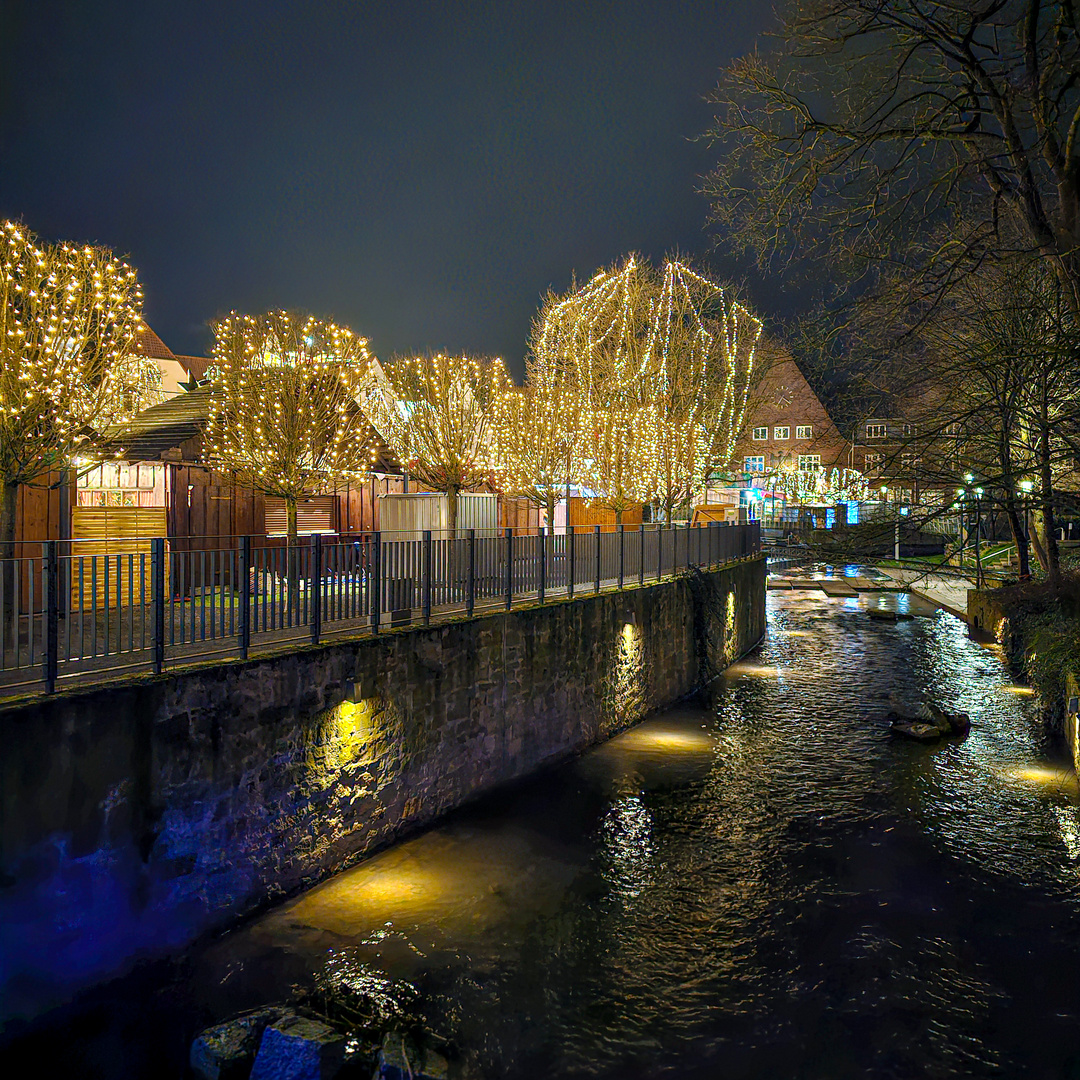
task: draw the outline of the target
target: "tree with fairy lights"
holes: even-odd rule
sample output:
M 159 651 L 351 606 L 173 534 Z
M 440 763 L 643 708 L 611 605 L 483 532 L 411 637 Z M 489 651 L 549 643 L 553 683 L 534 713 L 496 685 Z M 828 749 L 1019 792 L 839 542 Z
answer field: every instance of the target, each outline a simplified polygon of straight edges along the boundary
M 592 492 L 591 501 L 615 514 L 616 524 L 622 524 L 623 514 L 628 510 L 650 500 L 655 494 L 648 466 L 655 449 L 648 409 L 608 408 L 594 407 L 583 417 L 572 460 L 573 474 L 580 484 Z
M 636 453 L 637 490 L 649 488 L 668 522 L 675 507 L 687 500 L 717 463 L 726 461 L 742 426 L 762 324 L 720 286 L 676 259 L 668 259 L 660 270 L 631 255 L 620 265 L 598 272 L 588 283 L 564 296 L 549 296 L 543 305 L 532 340 L 531 382 L 573 398 L 583 431 L 610 431 L 620 453 Z M 614 434 L 625 430 L 632 417 L 634 436 Z
M 308 316 L 278 310 L 257 317 L 233 313 L 214 323 L 213 365 L 208 372 L 210 413 L 204 441 L 204 459 L 213 467 L 234 473 L 241 482 L 268 496 L 282 498 L 286 509 L 288 546 L 294 551 L 298 542 L 297 505 L 299 499 L 369 474 L 372 462 L 374 432 L 358 402 L 372 387 L 372 362 L 365 339 L 345 328 Z
M 577 417 L 572 397 L 548 393 L 533 383 L 521 388 L 513 388 L 501 396 L 492 430 L 497 484 L 508 494 L 525 499 L 543 511 L 545 525 L 553 528 L 555 507 L 571 478 L 571 460 L 577 429 Z
M 448 527 L 452 537 L 456 531 L 458 494 L 474 490 L 491 481 L 495 460 L 492 443 L 492 430 L 498 403 L 508 384 L 501 360 L 437 354 L 400 359 L 386 366 L 384 383 L 370 396 L 367 407 L 376 427 L 408 472 L 429 488 L 448 495 Z
M 0 222 L 0 485 L 0 558 L 13 557 L 19 487 L 33 484 L 52 470 L 63 467 L 90 443 L 94 433 L 131 417 L 160 386 L 160 373 L 154 363 L 136 352 L 135 343 L 141 324 L 142 296 L 135 271 L 106 249 L 65 243 L 45 244 L 18 223 Z M 6 588 L 6 604 L 14 593 Z

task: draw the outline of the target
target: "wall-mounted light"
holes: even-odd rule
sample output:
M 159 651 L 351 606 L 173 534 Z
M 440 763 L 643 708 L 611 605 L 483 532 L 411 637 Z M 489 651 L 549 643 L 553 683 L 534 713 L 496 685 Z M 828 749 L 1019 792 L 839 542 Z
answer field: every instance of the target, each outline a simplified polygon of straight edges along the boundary
M 623 614 L 624 624 L 629 625 L 637 625 L 637 614 L 635 609 L 628 607 Z
M 369 679 L 357 676 L 345 681 L 344 688 L 344 700 L 354 704 L 374 696 L 374 689 Z

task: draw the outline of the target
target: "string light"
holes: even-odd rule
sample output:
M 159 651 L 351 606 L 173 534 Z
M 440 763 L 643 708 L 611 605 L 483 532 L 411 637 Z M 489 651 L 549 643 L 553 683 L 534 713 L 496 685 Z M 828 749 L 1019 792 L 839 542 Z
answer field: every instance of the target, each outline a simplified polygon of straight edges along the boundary
M 502 360 L 436 354 L 401 359 L 387 365 L 378 385 L 368 394 L 364 404 L 376 427 L 406 469 L 430 489 L 448 494 L 449 530 L 456 529 L 457 494 L 477 489 L 493 480 L 492 424 L 508 383 Z
M 668 260 L 659 271 L 632 255 L 620 266 L 598 272 L 587 284 L 565 296 L 549 296 L 541 310 L 533 339 L 528 378 L 539 401 L 565 399 L 564 415 L 574 421 L 571 469 L 576 479 L 597 493 L 594 500 L 619 514 L 634 501 L 656 501 L 669 520 L 674 507 L 688 500 L 714 466 L 728 462 L 744 421 L 761 321 L 726 294 L 724 288 L 676 260 Z
M 346 329 L 318 319 L 278 311 L 255 317 L 234 312 L 214 324 L 213 364 L 209 369 L 209 419 L 204 438 L 204 459 L 212 466 L 234 473 L 239 481 L 267 495 L 285 500 L 289 538 L 296 540 L 296 503 L 305 496 L 322 493 L 343 482 L 361 479 L 371 471 L 376 448 L 370 423 L 357 402 L 368 395 L 376 377 L 366 340 Z
M 1 538 L 8 545 L 14 538 L 17 488 L 68 462 L 91 435 L 123 422 L 151 402 L 160 390 L 160 371 L 150 359 L 139 354 L 135 340 L 142 326 L 142 293 L 134 270 L 106 249 L 68 244 L 42 244 L 22 226 L 7 220 L 0 225 L 0 477 L 4 487 Z

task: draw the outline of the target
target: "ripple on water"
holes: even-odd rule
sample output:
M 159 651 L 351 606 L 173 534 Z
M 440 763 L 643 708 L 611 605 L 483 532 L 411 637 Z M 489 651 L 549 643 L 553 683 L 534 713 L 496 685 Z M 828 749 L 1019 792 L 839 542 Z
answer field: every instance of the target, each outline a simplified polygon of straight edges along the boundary
M 761 648 L 718 680 L 704 704 L 669 710 L 571 763 L 523 782 L 321 885 L 205 952 L 197 978 L 234 1004 L 275 996 L 267 984 L 323 979 L 330 965 L 391 997 L 402 980 L 417 985 L 431 1026 L 452 1036 L 482 1076 L 691 1076 L 832 1078 L 1060 1075 L 1067 1066 L 1080 1008 L 1080 821 L 1075 774 L 1045 746 L 1024 695 L 1014 693 L 999 653 L 971 642 L 960 622 L 941 612 L 899 623 L 874 622 L 864 612 L 879 596 L 844 599 L 774 592 L 769 595 L 769 634 Z M 969 712 L 975 727 L 967 740 L 927 748 L 891 737 L 886 716 L 893 703 L 926 700 Z

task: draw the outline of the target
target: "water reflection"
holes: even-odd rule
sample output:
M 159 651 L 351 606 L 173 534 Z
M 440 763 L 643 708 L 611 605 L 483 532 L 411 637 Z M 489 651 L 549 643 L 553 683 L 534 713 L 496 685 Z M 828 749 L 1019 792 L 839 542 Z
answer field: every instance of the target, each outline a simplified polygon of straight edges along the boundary
M 655 718 L 578 759 L 503 792 L 313 890 L 203 953 L 194 986 L 221 1011 L 273 998 L 293 982 L 350 979 L 395 1001 L 396 986 L 417 985 L 431 1026 L 451 1033 L 475 1076 L 535 1076 L 841 1077 L 1062 1076 L 1073 1066 L 1080 988 L 1080 801 L 1075 775 L 1040 733 L 1027 696 L 1014 693 L 999 651 L 972 642 L 959 621 L 909 601 L 923 617 L 897 623 L 870 620 L 866 607 L 900 602 L 895 594 L 861 594 L 854 599 L 786 591 L 769 594 L 769 637 L 758 653 L 733 667 L 704 701 Z M 887 716 L 894 700 L 933 702 L 970 713 L 974 727 L 968 739 L 924 747 L 891 736 Z

